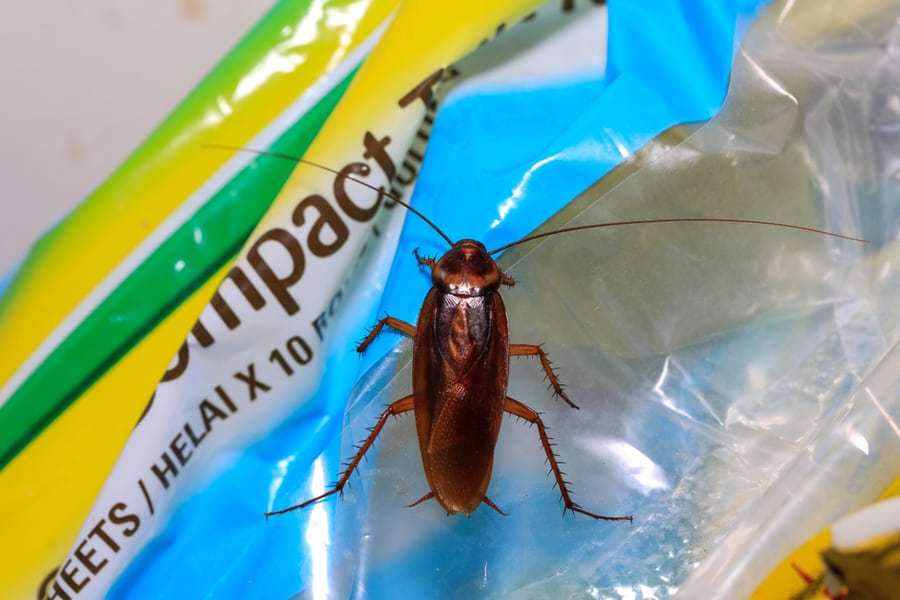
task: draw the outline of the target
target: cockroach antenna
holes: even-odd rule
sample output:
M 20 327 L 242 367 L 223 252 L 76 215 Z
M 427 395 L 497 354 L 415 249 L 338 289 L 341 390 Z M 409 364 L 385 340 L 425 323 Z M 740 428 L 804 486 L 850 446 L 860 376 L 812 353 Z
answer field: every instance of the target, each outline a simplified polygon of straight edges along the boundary
M 203 144 L 207 148 L 243 152 L 283 159 L 315 167 L 339 176 L 343 176 L 340 172 L 330 167 L 302 158 L 279 152 L 242 147 L 214 144 Z M 347 175 L 346 178 L 390 198 L 421 219 L 433 229 L 452 247 L 454 243 L 438 226 L 418 210 L 382 188 L 374 186 L 360 179 Z
M 869 240 L 805 226 L 770 221 L 750 219 L 702 217 L 685 217 L 683 218 L 641 219 L 575 226 L 527 236 L 516 241 L 501 246 L 488 252 L 489 255 L 493 255 L 515 246 L 535 240 L 560 234 L 586 230 L 644 224 L 681 223 L 713 223 L 746 224 L 784 228 L 826 235 L 836 238 L 861 243 L 868 243 Z

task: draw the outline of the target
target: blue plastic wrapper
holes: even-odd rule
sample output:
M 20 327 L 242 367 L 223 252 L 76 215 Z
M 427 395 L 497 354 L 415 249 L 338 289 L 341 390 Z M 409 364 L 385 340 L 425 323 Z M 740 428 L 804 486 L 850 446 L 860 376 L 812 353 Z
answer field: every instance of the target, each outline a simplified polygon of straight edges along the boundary
M 535 430 L 508 419 L 503 424 L 489 495 L 510 517 L 482 507 L 469 518 L 447 517 L 435 502 L 404 508 L 427 492 L 411 418 L 391 421 L 344 495 L 268 521 L 260 515 L 325 492 L 385 405 L 410 392 L 410 345 L 382 335 L 360 363 L 349 344 L 330 355 L 319 393 L 321 413 L 293 419 L 239 455 L 223 457 L 218 476 L 182 503 L 171 522 L 121 579 L 110 597 L 487 598 L 664 598 L 686 585 L 683 597 L 741 597 L 766 570 L 766 551 L 733 552 L 756 531 L 778 549 L 848 506 L 875 494 L 881 475 L 807 516 L 789 533 L 772 532 L 775 514 L 753 512 L 766 488 L 781 499 L 799 480 L 778 477 L 805 464 L 807 473 L 829 462 L 804 462 L 831 423 L 854 412 L 849 399 L 897 339 L 896 320 L 878 311 L 897 285 L 894 271 L 870 289 L 871 256 L 889 248 L 897 232 L 895 208 L 888 206 L 890 161 L 877 164 L 870 179 L 853 178 L 880 142 L 866 131 L 876 117 L 855 115 L 836 124 L 832 118 L 870 102 L 885 108 L 895 67 L 876 60 L 893 33 L 877 19 L 824 51 L 817 40 L 834 32 L 790 30 L 805 17 L 800 9 L 764 12 L 765 2 L 609 2 L 609 8 L 583 5 L 568 11 L 549 5 L 458 64 L 444 91 L 412 203 L 452 238 L 477 237 L 490 249 L 518 239 L 553 217 L 556 227 L 634 218 L 727 217 L 788 222 L 872 237 L 873 246 L 790 230 L 738 225 L 656 225 L 561 236 L 510 251 L 499 260 L 518 285 L 506 292 L 513 343 L 544 343 L 580 412 L 553 401 L 537 363 L 513 364 L 509 395 L 544 413 L 580 505 L 607 515 L 634 514 L 634 525 L 562 516 Z M 343 311 L 413 321 L 429 284 L 411 253 L 440 254 L 447 248 L 423 221 L 409 217 L 377 312 L 367 296 L 348 300 Z M 561 59 L 539 61 L 548 46 L 578 39 L 570 70 Z M 897 438 L 870 438 L 872 462 L 897 446 Z M 834 188 L 859 189 L 874 184 L 870 205 Z M 854 310 L 863 312 L 872 327 L 861 334 L 847 317 Z M 860 93 L 835 94 L 830 86 L 835 81 Z M 359 378 L 343 418 L 348 382 Z M 803 492 L 808 499 L 824 493 L 819 482 Z M 882 436 L 885 419 L 866 421 Z M 897 388 L 892 378 L 877 393 Z

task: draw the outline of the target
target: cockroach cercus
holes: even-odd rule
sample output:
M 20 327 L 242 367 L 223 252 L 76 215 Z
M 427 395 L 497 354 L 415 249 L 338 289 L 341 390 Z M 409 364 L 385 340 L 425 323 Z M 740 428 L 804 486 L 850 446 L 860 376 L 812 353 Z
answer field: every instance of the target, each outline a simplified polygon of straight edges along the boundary
M 576 226 L 530 236 L 488 251 L 483 244 L 471 238 L 453 242 L 439 227 L 412 206 L 363 181 L 349 177 L 360 184 L 388 196 L 428 224 L 451 248 L 437 260 L 414 253 L 420 265 L 430 269 L 432 286 L 422 304 L 416 325 L 388 316 L 378 321 L 356 348 L 362 354 L 386 326 L 413 338 L 413 393 L 389 404 L 332 488 L 324 494 L 288 508 L 267 513 L 265 518 L 305 507 L 334 494 L 340 494 L 358 464 L 382 430 L 389 417 L 413 411 L 422 463 L 430 491 L 408 506 L 413 506 L 434 498 L 448 514 L 471 515 L 483 502 L 501 514 L 506 514 L 486 495 L 492 472 L 494 451 L 504 412 L 535 425 L 565 509 L 598 520 L 632 522 L 633 516 L 606 516 L 587 511 L 573 501 L 541 416 L 536 411 L 507 395 L 510 356 L 537 356 L 557 398 L 578 409 L 565 392 L 540 345 L 509 343 L 507 312 L 499 290 L 502 285 L 512 287 L 516 281 L 501 271 L 492 256 L 511 247 L 548 236 L 584 230 L 654 223 L 734 223 L 787 228 L 861 242 L 865 240 L 804 226 L 757 220 L 700 217 L 635 220 Z M 281 153 L 217 146 L 223 149 L 240 150 L 292 160 L 341 175 L 337 170 Z

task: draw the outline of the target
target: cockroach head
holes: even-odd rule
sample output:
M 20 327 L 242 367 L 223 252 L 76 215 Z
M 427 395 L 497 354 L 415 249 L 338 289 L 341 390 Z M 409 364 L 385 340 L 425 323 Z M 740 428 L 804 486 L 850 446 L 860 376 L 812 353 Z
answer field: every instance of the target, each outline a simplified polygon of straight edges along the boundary
M 502 275 L 498 266 L 488 253 L 484 245 L 474 239 L 464 239 L 455 243 L 452 248 L 439 259 L 432 270 L 432 282 L 435 287 L 444 292 L 458 296 L 469 297 L 486 295 L 497 291 L 501 283 Z

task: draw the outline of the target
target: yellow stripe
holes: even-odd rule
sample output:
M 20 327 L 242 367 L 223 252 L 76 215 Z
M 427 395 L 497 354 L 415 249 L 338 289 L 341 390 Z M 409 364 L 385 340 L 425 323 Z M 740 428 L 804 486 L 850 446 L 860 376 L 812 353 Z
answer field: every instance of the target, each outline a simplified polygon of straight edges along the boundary
M 0 513 L 3 517 L 3 542 L 0 546 L 0 596 L 7 598 L 34 598 L 40 581 L 65 558 L 114 462 L 167 366 L 225 273 L 223 269 L 125 357 L 9 464 L 0 474 Z

